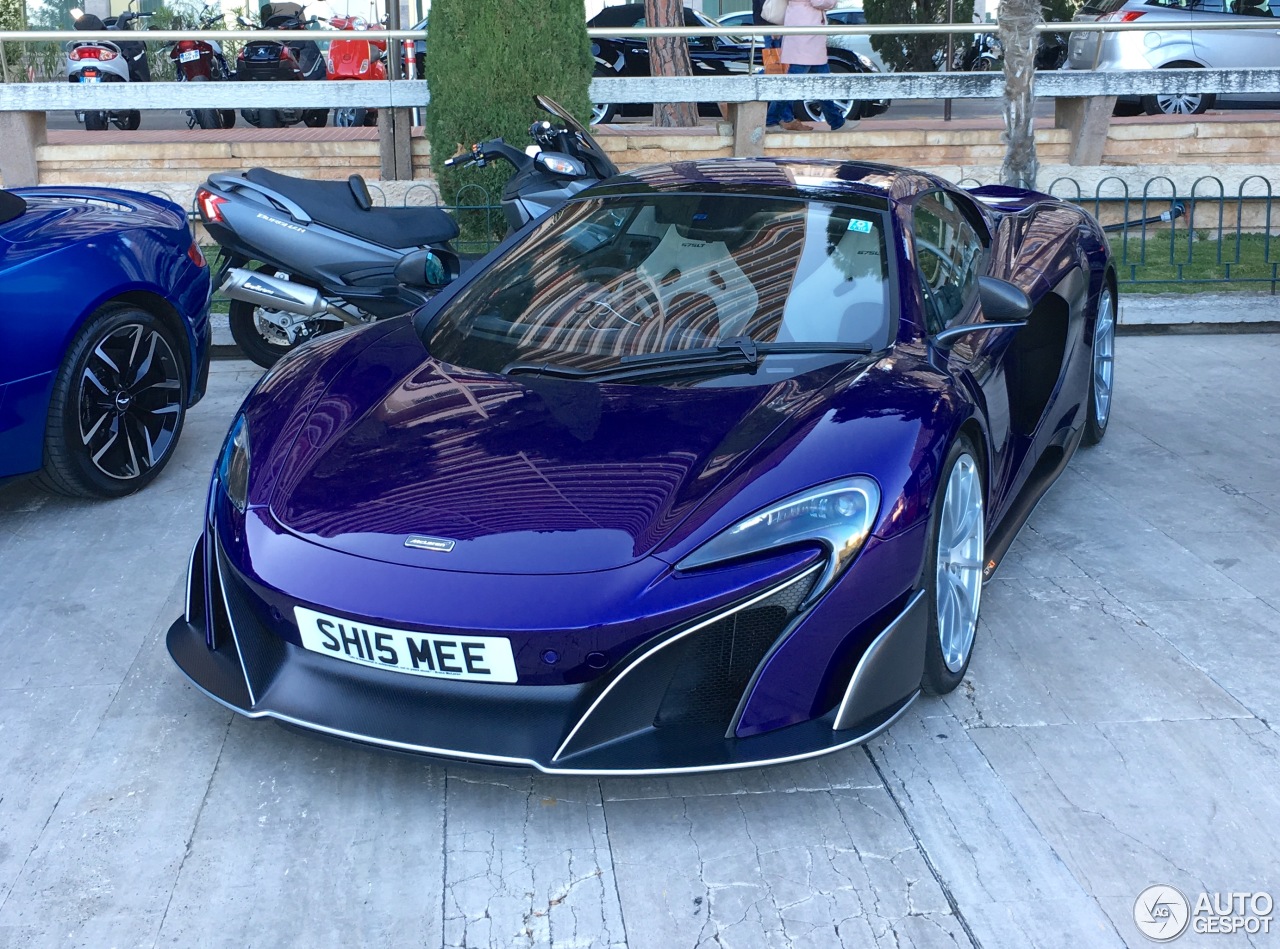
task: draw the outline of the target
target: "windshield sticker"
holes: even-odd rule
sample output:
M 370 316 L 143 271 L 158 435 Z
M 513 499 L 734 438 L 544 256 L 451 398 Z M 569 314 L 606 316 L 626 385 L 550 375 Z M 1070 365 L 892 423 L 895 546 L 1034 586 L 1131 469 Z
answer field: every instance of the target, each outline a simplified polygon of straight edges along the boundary
M 847 230 L 863 233 L 870 233 L 872 230 L 872 224 L 870 221 L 853 219 L 849 221 Z

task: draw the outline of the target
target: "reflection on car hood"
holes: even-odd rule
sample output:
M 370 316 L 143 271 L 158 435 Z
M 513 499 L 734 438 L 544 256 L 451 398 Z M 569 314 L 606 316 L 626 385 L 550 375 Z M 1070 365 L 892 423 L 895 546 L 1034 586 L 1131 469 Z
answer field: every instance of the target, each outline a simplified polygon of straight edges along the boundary
M 382 338 L 348 365 L 316 404 L 283 466 L 269 502 L 274 518 L 285 527 L 325 546 L 380 560 L 471 572 L 560 573 L 607 569 L 640 560 L 669 534 L 770 436 L 789 431 L 821 406 L 814 396 L 837 370 L 833 367 L 773 383 L 738 387 L 661 388 L 494 375 L 441 364 L 427 356 L 409 327 Z
M 49 188 L 13 189 L 28 204 L 25 213 L 0 227 L 0 238 L 15 245 L 9 256 L 9 262 L 14 262 L 14 256 L 30 252 L 21 245 L 36 245 L 39 253 L 47 253 L 67 244 L 89 239 L 101 233 L 115 233 L 123 228 L 155 226 L 171 228 L 186 227 L 186 221 L 181 209 L 169 202 L 139 193 L 91 188 Z

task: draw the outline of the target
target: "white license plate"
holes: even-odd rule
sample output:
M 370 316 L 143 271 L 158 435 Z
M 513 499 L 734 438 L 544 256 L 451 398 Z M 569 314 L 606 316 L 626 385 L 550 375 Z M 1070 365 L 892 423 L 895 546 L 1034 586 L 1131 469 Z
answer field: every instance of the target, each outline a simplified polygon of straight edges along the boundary
M 195 61 L 199 59 L 201 54 L 199 50 L 182 51 L 179 56 L 179 61 L 183 63 Z
M 309 650 L 359 664 L 421 676 L 478 681 L 513 683 L 518 681 L 510 642 L 506 638 L 465 635 L 457 636 L 423 633 L 376 626 L 295 606 L 294 611 L 303 645 Z
M 95 75 L 82 75 L 80 81 L 83 83 L 97 83 L 100 81 L 100 77 Z

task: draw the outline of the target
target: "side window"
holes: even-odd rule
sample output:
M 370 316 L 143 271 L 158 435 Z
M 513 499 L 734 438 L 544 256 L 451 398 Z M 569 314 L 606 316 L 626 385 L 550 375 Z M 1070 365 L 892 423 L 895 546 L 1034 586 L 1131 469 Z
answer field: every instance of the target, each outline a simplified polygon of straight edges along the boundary
M 934 192 L 922 197 L 916 204 L 913 219 L 913 237 L 916 262 L 925 301 L 927 327 L 930 333 L 939 332 L 964 311 L 975 295 L 984 255 L 983 243 L 973 227 L 950 198 L 944 192 Z

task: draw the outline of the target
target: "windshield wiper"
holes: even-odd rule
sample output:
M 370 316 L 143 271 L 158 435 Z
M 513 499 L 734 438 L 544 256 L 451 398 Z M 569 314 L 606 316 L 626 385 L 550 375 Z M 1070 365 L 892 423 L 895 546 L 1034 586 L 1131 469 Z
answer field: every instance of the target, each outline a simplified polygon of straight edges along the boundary
M 623 356 L 614 365 L 587 369 L 548 363 L 513 362 L 502 369 L 505 374 L 535 374 L 563 378 L 609 380 L 678 373 L 716 371 L 723 369 L 748 369 L 754 372 L 762 355 L 814 353 L 835 353 L 868 354 L 873 351 L 869 346 L 833 343 L 758 343 L 749 336 L 737 336 L 720 340 L 715 347 L 708 347 Z

